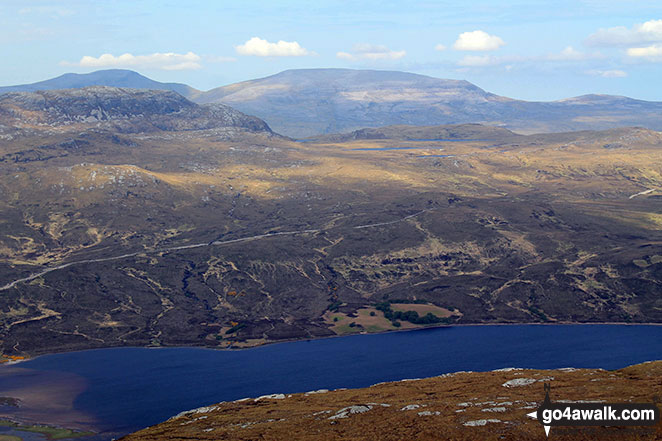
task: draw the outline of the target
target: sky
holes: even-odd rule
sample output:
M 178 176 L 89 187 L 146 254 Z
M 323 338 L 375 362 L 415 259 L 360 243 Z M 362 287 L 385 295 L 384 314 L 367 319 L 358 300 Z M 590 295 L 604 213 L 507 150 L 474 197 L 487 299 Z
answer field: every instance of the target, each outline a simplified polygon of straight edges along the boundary
M 492 93 L 519 99 L 545 101 L 592 93 L 623 95 L 646 100 L 662 101 L 662 1 L 657 0 L 457 1 L 328 1 L 244 1 L 37 0 L 0 0 L 0 85 L 31 83 L 70 72 L 84 73 L 107 68 L 129 68 L 158 81 L 185 83 L 202 90 L 279 73 L 288 69 L 327 67 L 408 71 L 440 78 L 465 79 Z

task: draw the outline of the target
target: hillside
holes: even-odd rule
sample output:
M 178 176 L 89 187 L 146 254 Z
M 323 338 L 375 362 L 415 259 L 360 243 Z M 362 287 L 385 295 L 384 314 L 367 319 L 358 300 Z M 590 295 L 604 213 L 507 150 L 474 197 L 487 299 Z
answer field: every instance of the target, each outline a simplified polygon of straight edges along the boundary
M 280 440 L 402 440 L 536 440 L 545 439 L 545 432 L 539 422 L 526 415 L 537 409 L 544 399 L 543 382 L 551 385 L 551 402 L 566 400 L 576 401 L 585 400 L 610 403 L 649 403 L 662 393 L 662 362 L 657 361 L 629 367 L 615 371 L 596 369 L 569 369 L 549 370 L 507 369 L 490 372 L 462 372 L 431 378 L 379 384 L 361 389 L 327 391 L 323 390 L 291 395 L 279 394 L 216 404 L 182 413 L 160 424 L 121 438 L 125 441 L 213 440 L 218 439 L 238 441 L 259 439 Z M 552 427 L 550 437 L 567 440 L 662 440 L 662 422 L 652 427 L 636 427 L 632 433 L 621 427 Z
M 152 80 L 134 71 L 122 69 L 109 69 L 83 74 L 68 73 L 52 79 L 29 84 L 0 87 L 0 94 L 11 92 L 32 92 L 48 90 L 55 90 L 77 88 L 81 88 L 93 86 L 103 86 L 123 88 L 162 90 L 168 90 L 176 92 L 185 97 L 190 99 L 201 92 L 187 85 L 178 83 L 163 83 Z
M 345 142 L 359 140 L 377 140 L 381 139 L 418 141 L 419 140 L 457 141 L 478 140 L 504 141 L 516 139 L 521 136 L 503 128 L 476 124 L 462 124 L 460 125 L 416 126 L 400 125 L 361 129 L 347 133 L 323 135 L 307 138 L 306 142 Z
M 204 346 L 220 348 L 253 346 L 277 341 L 465 323 L 661 322 L 662 217 L 662 133 L 636 128 L 528 136 L 515 135 L 502 128 L 476 126 L 398 127 L 366 132 L 365 139 L 342 138 L 302 143 L 274 135 L 263 121 L 222 106 L 197 105 L 172 92 L 96 87 L 80 89 L 0 95 L 0 210 L 3 214 L 0 236 L 0 349 L 5 355 L 25 355 L 108 346 Z
M 363 128 L 402 124 L 424 126 L 447 124 L 478 123 L 501 126 L 522 133 L 561 132 L 576 130 L 593 130 L 635 125 L 657 130 L 661 129 L 662 103 L 641 101 L 623 97 L 591 95 L 552 102 L 529 102 L 502 97 L 485 91 L 466 81 L 439 79 L 411 73 L 386 71 L 337 69 L 301 69 L 284 71 L 276 75 L 217 88 L 203 93 L 195 99 L 200 102 L 222 102 L 267 121 L 274 130 L 284 135 L 301 138 L 330 133 L 346 132 Z

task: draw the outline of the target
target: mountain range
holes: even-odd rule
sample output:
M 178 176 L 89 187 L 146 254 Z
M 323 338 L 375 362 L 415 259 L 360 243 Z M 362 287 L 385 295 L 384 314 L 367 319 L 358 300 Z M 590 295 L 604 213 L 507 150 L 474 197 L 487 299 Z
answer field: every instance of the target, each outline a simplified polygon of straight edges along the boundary
M 241 82 L 220 87 L 204 92 L 183 84 L 157 82 L 129 70 L 107 70 L 84 74 L 66 74 L 56 78 L 37 83 L 0 88 L 0 93 L 103 86 L 174 91 L 198 103 L 223 103 L 243 112 L 264 119 L 275 132 L 295 138 L 302 138 L 332 133 L 347 132 L 363 128 L 405 124 L 421 126 L 445 124 L 478 123 L 503 127 L 525 134 L 582 130 L 596 130 L 627 126 L 640 126 L 655 130 L 662 130 L 662 103 L 639 100 L 618 96 L 592 94 L 550 102 L 533 102 L 513 99 L 490 93 L 467 81 L 442 79 L 405 72 L 340 69 L 298 69 L 285 71 L 268 77 Z

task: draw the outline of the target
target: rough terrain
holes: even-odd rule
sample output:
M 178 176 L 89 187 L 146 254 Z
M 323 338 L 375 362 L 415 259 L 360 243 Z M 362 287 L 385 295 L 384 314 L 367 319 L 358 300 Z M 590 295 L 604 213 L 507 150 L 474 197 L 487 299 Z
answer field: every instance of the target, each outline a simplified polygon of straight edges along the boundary
M 0 95 L 0 350 L 8 356 L 99 347 L 195 345 L 226 348 L 257 345 L 273 341 L 461 323 L 662 322 L 662 133 L 639 128 L 523 136 L 498 128 L 470 125 L 418 128 L 395 127 L 298 143 L 274 134 L 263 121 L 226 107 L 199 106 L 174 93 L 97 87 L 77 90 Z

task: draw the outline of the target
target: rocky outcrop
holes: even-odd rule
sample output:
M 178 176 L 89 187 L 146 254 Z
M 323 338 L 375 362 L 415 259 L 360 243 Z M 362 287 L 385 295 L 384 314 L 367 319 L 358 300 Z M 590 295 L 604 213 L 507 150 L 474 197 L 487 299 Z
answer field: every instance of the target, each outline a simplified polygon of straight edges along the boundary
M 127 89 L 101 86 L 94 86 L 80 89 L 71 89 L 48 91 L 8 93 L 0 96 L 0 127 L 20 129 L 65 131 L 69 129 L 100 128 L 125 133 L 132 133 L 162 131 L 183 131 L 225 128 L 236 128 L 252 132 L 262 132 L 271 133 L 269 126 L 258 118 L 247 115 L 223 104 L 199 105 L 172 91 Z

